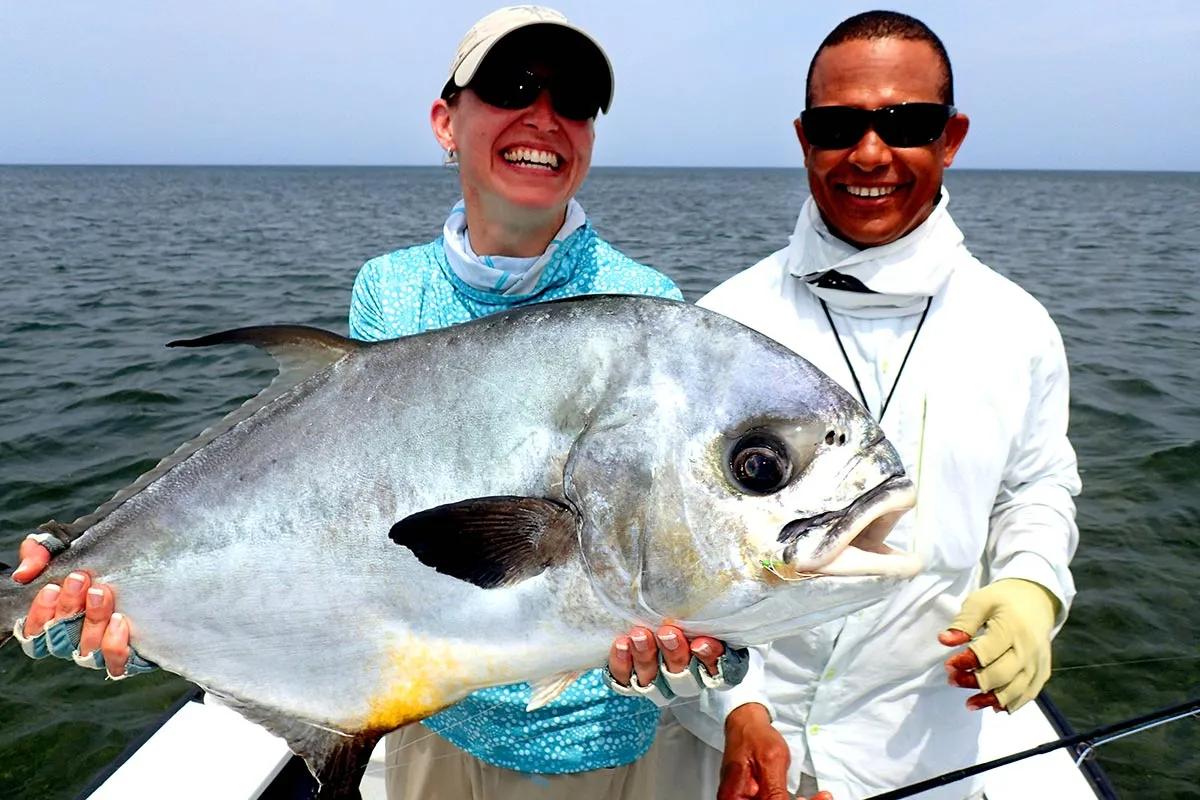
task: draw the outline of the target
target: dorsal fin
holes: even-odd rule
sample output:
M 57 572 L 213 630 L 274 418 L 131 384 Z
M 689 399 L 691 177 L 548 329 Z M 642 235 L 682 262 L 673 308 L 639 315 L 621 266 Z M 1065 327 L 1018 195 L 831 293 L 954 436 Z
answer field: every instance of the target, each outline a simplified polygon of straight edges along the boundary
M 68 544 L 182 461 L 308 378 L 328 367 L 349 353 L 361 348 L 362 344 L 319 328 L 281 325 L 248 327 L 229 330 L 194 339 L 169 341 L 167 347 L 203 347 L 222 344 L 250 344 L 265 350 L 277 360 L 278 373 L 268 386 L 219 421 L 179 447 L 172 453 L 92 512 L 67 525 L 51 520 L 38 528 L 52 533 Z

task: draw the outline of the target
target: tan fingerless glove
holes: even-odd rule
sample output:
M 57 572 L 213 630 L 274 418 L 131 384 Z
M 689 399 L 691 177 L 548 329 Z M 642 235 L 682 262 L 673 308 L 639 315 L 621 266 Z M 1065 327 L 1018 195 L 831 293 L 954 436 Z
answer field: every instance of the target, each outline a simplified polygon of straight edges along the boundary
M 1011 713 L 1035 697 L 1049 678 L 1051 670 L 1051 637 L 1059 605 L 1057 598 L 1040 584 L 1021 579 L 1011 578 L 999 580 L 968 595 L 960 613 L 947 628 L 960 630 L 974 637 L 969 646 L 981 664 L 975 673 L 981 691 L 994 691 L 1000 705 Z M 979 637 L 979 630 L 985 626 L 987 630 Z

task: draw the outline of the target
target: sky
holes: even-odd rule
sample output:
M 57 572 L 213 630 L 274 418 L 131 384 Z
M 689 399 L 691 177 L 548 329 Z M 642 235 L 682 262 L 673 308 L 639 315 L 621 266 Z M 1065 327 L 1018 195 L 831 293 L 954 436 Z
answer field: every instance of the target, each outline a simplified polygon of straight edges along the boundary
M 463 32 L 499 2 L 340 0 L 41 0 L 0 0 L 0 163 L 436 165 L 441 156 L 429 128 L 428 115 Z M 971 117 L 971 130 L 956 167 L 1200 171 L 1200 4 L 1194 0 L 953 2 L 918 1 L 882 5 L 920 17 L 943 38 L 954 65 L 957 106 Z M 802 166 L 791 122 L 803 106 L 804 79 L 810 57 L 825 34 L 842 19 L 878 3 L 732 0 L 661 2 L 559 0 L 553 5 L 600 40 L 615 66 L 615 96 L 610 114 L 597 120 L 595 166 Z

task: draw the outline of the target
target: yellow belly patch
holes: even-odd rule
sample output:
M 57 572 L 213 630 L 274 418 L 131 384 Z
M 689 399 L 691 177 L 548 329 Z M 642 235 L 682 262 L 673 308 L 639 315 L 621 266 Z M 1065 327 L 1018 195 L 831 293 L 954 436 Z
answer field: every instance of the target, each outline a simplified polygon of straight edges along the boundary
M 368 698 L 368 717 L 364 729 L 388 731 L 429 716 L 460 700 L 476 688 L 504 681 L 493 675 L 497 661 L 495 657 L 473 653 L 466 659 L 460 657 L 462 643 L 454 640 L 431 640 L 406 635 L 389 648 L 388 666 L 381 682 L 385 689 Z

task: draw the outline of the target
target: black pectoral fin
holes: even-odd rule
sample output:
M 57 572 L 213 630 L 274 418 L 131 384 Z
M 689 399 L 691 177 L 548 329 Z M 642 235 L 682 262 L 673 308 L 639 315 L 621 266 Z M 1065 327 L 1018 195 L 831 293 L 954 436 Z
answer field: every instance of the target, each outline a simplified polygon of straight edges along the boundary
M 512 584 L 538 575 L 548 567 L 567 560 L 577 549 L 576 517 L 566 506 L 550 500 L 515 496 L 499 496 L 465 500 L 416 513 L 396 523 L 388 535 L 395 542 L 410 549 L 421 562 L 445 574 L 487 589 Z

